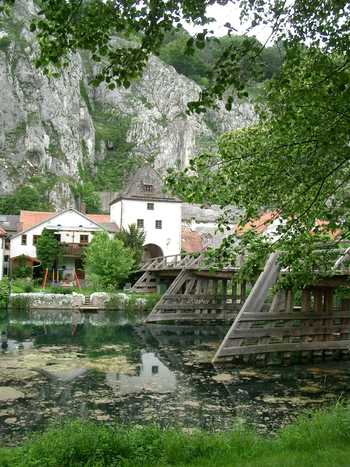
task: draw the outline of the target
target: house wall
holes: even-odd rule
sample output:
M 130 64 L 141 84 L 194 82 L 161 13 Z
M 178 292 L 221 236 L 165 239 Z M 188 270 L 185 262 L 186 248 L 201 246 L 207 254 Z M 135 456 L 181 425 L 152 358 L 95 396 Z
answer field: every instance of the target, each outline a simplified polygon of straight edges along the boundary
M 138 219 L 144 219 L 145 244 L 154 244 L 159 246 L 162 250 L 165 256 L 179 254 L 181 250 L 181 203 L 160 201 L 150 201 L 128 200 L 124 199 L 113 204 L 110 211 L 111 221 L 125 228 L 132 224 L 137 224 Z M 162 229 L 155 229 L 155 220 L 162 220 Z M 154 202 L 154 210 L 148 210 L 146 205 L 150 202 Z
M 53 219 L 51 219 L 40 225 L 32 228 L 24 233 L 27 237 L 27 245 L 22 245 L 22 234 L 16 236 L 11 239 L 10 250 L 10 257 L 13 258 L 22 255 L 24 255 L 36 258 L 36 248 L 33 244 L 34 235 L 40 235 L 45 228 L 53 228 L 57 227 L 57 231 L 61 236 L 61 243 L 80 243 L 80 234 L 88 235 L 90 241 L 94 232 L 102 230 L 98 226 L 75 211 L 67 211 L 59 215 Z

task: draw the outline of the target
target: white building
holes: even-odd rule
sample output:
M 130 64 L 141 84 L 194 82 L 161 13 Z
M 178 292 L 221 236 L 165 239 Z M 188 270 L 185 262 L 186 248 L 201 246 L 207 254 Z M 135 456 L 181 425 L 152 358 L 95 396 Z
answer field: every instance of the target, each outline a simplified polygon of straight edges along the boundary
M 138 170 L 131 178 L 125 190 L 117 195 L 110 205 L 110 215 L 111 221 L 115 223 L 120 227 L 126 229 L 132 224 L 145 231 L 145 257 L 152 257 L 173 255 L 180 254 L 181 250 L 181 202 L 176 198 L 164 192 L 161 179 L 152 167 L 148 166 L 144 166 Z
M 82 255 L 84 248 L 91 240 L 94 233 L 100 231 L 116 231 L 118 227 L 108 222 L 98 222 L 95 220 L 109 221 L 109 216 L 97 215 L 86 215 L 74 209 L 71 208 L 57 213 L 30 212 L 22 211 L 20 219 L 21 219 L 22 229 L 16 234 L 12 236 L 10 243 L 10 260 L 14 267 L 16 267 L 16 262 L 25 257 L 27 264 L 33 266 L 38 263 L 36 249 L 36 243 L 44 229 L 52 230 L 58 240 L 61 244 L 63 253 L 61 263 L 57 266 L 61 271 L 61 277 L 73 280 L 77 276 L 83 277 Z

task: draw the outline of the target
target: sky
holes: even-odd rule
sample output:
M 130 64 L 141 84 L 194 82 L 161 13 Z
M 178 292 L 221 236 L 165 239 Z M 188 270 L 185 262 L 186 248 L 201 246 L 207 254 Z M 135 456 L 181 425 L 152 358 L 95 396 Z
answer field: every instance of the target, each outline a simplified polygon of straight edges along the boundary
M 239 17 L 240 15 L 240 10 L 238 4 L 228 4 L 224 6 L 216 5 L 208 7 L 208 16 L 214 17 L 217 20 L 211 24 L 210 27 L 214 32 L 215 36 L 219 37 L 227 34 L 227 28 L 223 27 L 225 23 L 229 22 L 233 27 L 237 29 L 237 34 L 241 34 L 245 33 L 247 29 L 247 25 L 241 25 Z M 270 29 L 267 25 L 262 25 L 256 28 L 248 35 L 255 35 L 261 43 L 265 43 L 270 34 Z M 200 32 L 202 28 L 195 27 L 187 22 L 184 26 L 191 34 L 196 32 Z

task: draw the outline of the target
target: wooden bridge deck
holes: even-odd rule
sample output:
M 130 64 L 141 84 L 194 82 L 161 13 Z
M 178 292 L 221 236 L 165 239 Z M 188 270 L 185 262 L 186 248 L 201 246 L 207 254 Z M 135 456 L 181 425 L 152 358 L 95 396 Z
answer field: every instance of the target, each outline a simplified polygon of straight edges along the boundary
M 348 261 L 340 261 L 338 257 L 329 277 L 322 277 L 317 283 L 302 289 L 300 301 L 291 289 L 275 291 L 274 287 L 278 279 L 286 271 L 281 271 L 278 262 L 278 254 L 274 253 L 270 257 L 255 284 L 248 284 L 238 276 L 240 263 L 215 272 L 210 269 L 202 255 L 155 258 L 140 266 L 141 276 L 132 289 L 144 292 L 157 290 L 163 282 L 167 284 L 167 289 L 146 319 L 146 323 L 202 323 L 226 321 L 232 324 L 213 360 L 215 364 L 231 362 L 260 363 L 291 362 L 297 355 L 302 359 L 342 358 L 350 355 L 350 300 L 344 299 L 335 306 L 335 290 L 340 285 L 345 285 L 350 288 Z M 348 260 L 350 249 L 337 249 L 336 254 Z

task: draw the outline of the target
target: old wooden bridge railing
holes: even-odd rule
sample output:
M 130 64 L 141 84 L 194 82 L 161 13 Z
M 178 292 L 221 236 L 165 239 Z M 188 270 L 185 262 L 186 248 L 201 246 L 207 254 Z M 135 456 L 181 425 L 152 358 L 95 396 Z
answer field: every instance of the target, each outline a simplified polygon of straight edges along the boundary
M 305 287 L 297 293 L 288 288 L 276 291 L 274 287 L 279 277 L 287 272 L 280 270 L 277 253 L 271 255 L 255 284 L 248 284 L 238 277 L 239 263 L 222 271 L 209 271 L 203 256 L 182 256 L 162 258 L 156 258 L 142 265 L 143 274 L 134 286 L 134 290 L 153 291 L 163 281 L 168 282 L 168 288 L 147 318 L 145 322 L 201 322 L 227 320 L 233 323 L 215 355 L 213 362 L 218 363 L 233 362 L 264 363 L 285 361 L 289 362 L 296 358 L 309 359 L 341 358 L 350 355 L 350 299 L 344 298 L 336 300 L 335 290 L 341 285 L 350 288 L 350 270 L 349 266 L 350 248 L 334 249 L 335 262 L 328 275 L 323 273 L 316 282 Z M 327 254 L 333 252 L 327 249 Z
M 213 271 L 207 266 L 205 255 L 176 255 L 151 259 L 140 266 L 139 272 L 143 273 L 131 290 L 141 292 L 153 292 L 165 285 L 168 288 L 145 321 L 147 322 L 190 321 L 227 320 L 232 321 L 246 298 L 247 290 L 247 282 L 238 280 L 237 275 L 240 266 L 239 262 L 235 265 L 224 268 L 219 271 Z

